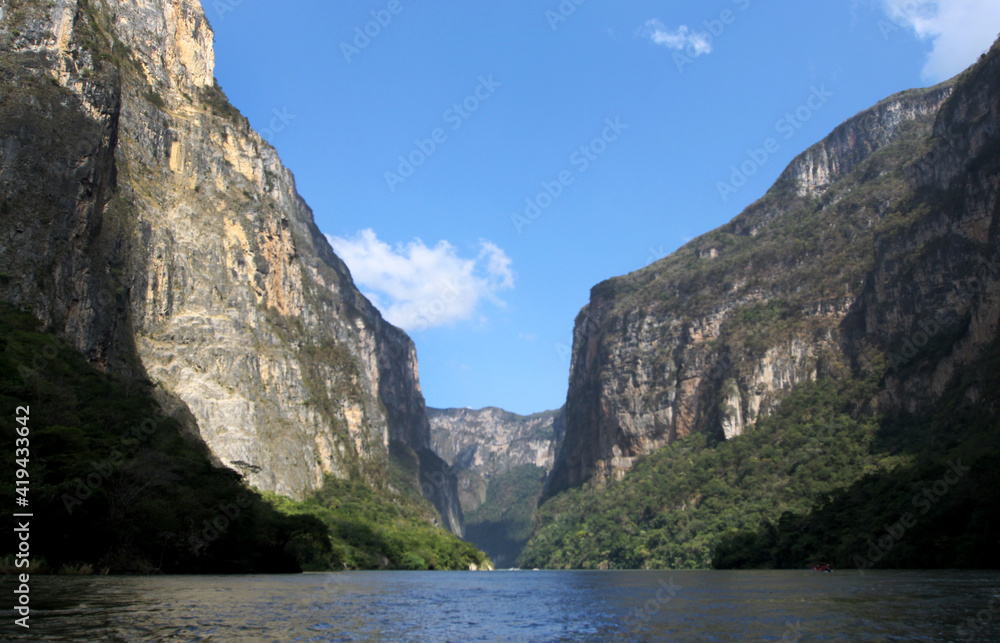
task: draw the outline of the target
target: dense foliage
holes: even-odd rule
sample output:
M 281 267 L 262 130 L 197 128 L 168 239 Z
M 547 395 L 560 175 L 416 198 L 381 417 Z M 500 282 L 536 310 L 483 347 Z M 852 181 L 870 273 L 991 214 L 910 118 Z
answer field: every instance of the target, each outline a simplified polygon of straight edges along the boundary
M 796 387 L 745 435 L 724 442 L 720 419 L 725 409 L 702 410 L 694 434 L 642 459 L 624 478 L 603 488 L 549 486 L 557 494 L 539 508 L 536 529 L 522 556 L 522 566 L 573 568 L 804 567 L 819 562 L 861 567 L 1000 567 L 1000 534 L 995 523 L 1000 508 L 1000 350 L 981 351 L 981 342 L 997 332 L 988 321 L 997 301 L 994 280 L 983 286 L 985 269 L 996 275 L 996 228 L 985 236 L 962 231 L 972 212 L 991 212 L 995 205 L 997 146 L 980 141 L 966 149 L 976 157 L 960 158 L 969 141 L 962 137 L 988 137 L 993 125 L 969 124 L 980 117 L 947 117 L 950 110 L 974 111 L 972 94 L 996 101 L 988 60 L 947 84 L 910 94 L 927 105 L 944 98 L 944 89 L 956 81 L 958 88 L 935 121 L 935 109 L 899 125 L 891 143 L 869 154 L 842 159 L 823 190 L 800 190 L 792 166 L 762 198 L 727 225 L 696 239 L 653 266 L 596 286 L 577 326 L 597 335 L 597 356 L 586 357 L 600 366 L 608 347 L 626 343 L 635 318 L 704 325 L 707 319 L 723 318 L 718 334 L 704 344 L 704 358 L 724 366 L 705 380 L 721 380 L 704 394 L 711 401 L 725 401 L 728 384 L 715 375 L 732 373 L 736 380 L 771 349 L 796 340 L 818 348 L 815 382 Z M 642 354 L 672 382 L 675 353 L 669 349 Z M 862 119 L 829 140 L 849 135 L 862 149 L 864 134 L 873 132 Z M 876 417 L 871 409 L 923 407 L 921 416 Z M 592 408 L 569 404 L 571 424 L 591 421 Z M 816 314 L 826 307 L 851 306 L 847 316 Z M 948 189 L 940 178 L 951 171 L 964 172 Z M 636 405 L 663 406 L 658 398 L 640 400 Z M 935 403 L 918 399 L 914 391 L 928 391 Z M 983 355 L 977 364 L 966 363 L 973 353 Z M 593 378 L 612 376 L 595 368 Z M 689 362 L 703 357 L 688 350 Z M 953 382 L 942 377 L 954 368 Z
M 606 569 L 658 568 L 704 568 L 710 566 L 714 549 L 723 536 L 776 519 L 786 511 L 805 512 L 815 498 L 853 483 L 867 471 L 892 469 L 909 461 L 906 455 L 873 454 L 878 425 L 858 410 L 855 401 L 866 394 L 867 387 L 854 381 L 844 387 L 827 380 L 798 387 L 771 416 L 760 421 L 751 433 L 730 441 L 716 443 L 704 435 L 691 435 L 641 460 L 622 480 L 603 489 L 583 488 L 562 493 L 540 507 L 536 531 L 522 555 L 522 567 Z
M 751 433 L 719 444 L 701 435 L 688 437 L 645 458 L 621 481 L 601 490 L 585 488 L 564 492 L 541 506 L 536 530 L 523 555 L 521 565 L 556 568 L 745 568 L 764 567 L 799 568 L 826 561 L 840 567 L 1000 567 L 1000 533 L 994 524 L 1000 512 L 1000 423 L 995 412 L 1000 401 L 1000 348 L 996 347 L 952 386 L 934 414 L 921 417 L 875 418 L 864 411 L 873 391 L 871 385 L 823 380 L 797 387 L 772 416 L 761 420 Z M 982 395 L 973 405 L 966 398 L 970 389 Z
M 531 535 L 534 519 L 534 510 L 543 487 L 545 472 L 543 468 L 525 463 L 493 478 L 487 488 L 486 499 L 479 507 L 465 515 L 466 539 L 490 554 L 497 566 L 509 566 L 515 563 Z
M 299 567 L 291 551 L 300 539 L 322 539 L 325 529 L 314 517 L 281 515 L 245 486 L 234 472 L 213 467 L 206 449 L 195 436 L 185 436 L 177 422 L 164 416 L 148 382 L 128 382 L 95 370 L 77 350 L 39 329 L 37 319 L 4 305 L 0 309 L 0 408 L 7 417 L 2 429 L 4 470 L 12 473 L 0 480 L 0 495 L 13 504 L 16 497 L 14 476 L 17 417 L 27 417 L 29 490 L 27 497 L 31 514 L 31 559 L 51 571 L 107 571 L 115 573 L 246 572 L 297 571 Z M 0 553 L 10 561 L 17 543 L 6 537 Z M 11 511 L 5 511 L 0 519 L 5 534 L 13 534 Z M 16 413 L 20 406 L 28 407 L 29 413 Z
M 467 570 L 472 564 L 483 569 L 490 561 L 474 546 L 431 524 L 428 519 L 428 509 L 410 497 L 384 489 L 378 489 L 364 483 L 338 480 L 328 476 L 323 487 L 301 503 L 275 496 L 270 498 L 278 509 L 291 516 L 310 516 L 319 518 L 328 528 L 332 548 L 315 547 L 315 543 L 301 542 L 297 551 L 307 571 L 351 569 L 442 570 Z
M 31 559 L 39 570 L 69 573 L 218 573 L 293 572 L 306 569 L 462 569 L 488 561 L 482 553 L 431 523 L 434 510 L 401 480 L 408 475 L 398 463 L 387 478 L 405 492 L 377 491 L 360 482 L 330 481 L 303 504 L 272 497 L 269 502 L 247 487 L 235 472 L 213 466 L 207 449 L 196 435 L 186 435 L 180 423 L 163 415 L 150 383 L 119 379 L 94 369 L 79 352 L 41 329 L 35 317 L 0 304 L 0 407 L 7 416 L 2 429 L 4 469 L 12 473 L 0 481 L 0 496 L 15 503 L 15 430 L 25 424 L 29 427 L 27 467 L 30 482 L 26 496 L 31 517 Z M 6 537 L 0 554 L 7 569 L 13 564 L 16 540 Z M 0 528 L 9 535 L 14 531 L 10 510 L 0 516 Z M 30 413 L 16 413 L 24 405 Z
M 768 520 L 755 529 L 728 534 L 717 549 L 713 563 L 718 568 L 751 567 L 795 568 L 816 560 L 829 561 L 841 567 L 946 568 L 1000 568 L 1000 533 L 996 525 L 1000 510 L 1000 420 L 995 416 L 1000 398 L 1000 341 L 951 386 L 935 413 L 919 417 L 904 417 L 882 421 L 876 447 L 884 452 L 911 452 L 913 463 L 893 469 L 870 472 L 856 482 L 833 493 L 817 496 L 808 512 L 785 513 L 777 521 Z M 979 397 L 971 405 L 966 394 L 974 390 Z

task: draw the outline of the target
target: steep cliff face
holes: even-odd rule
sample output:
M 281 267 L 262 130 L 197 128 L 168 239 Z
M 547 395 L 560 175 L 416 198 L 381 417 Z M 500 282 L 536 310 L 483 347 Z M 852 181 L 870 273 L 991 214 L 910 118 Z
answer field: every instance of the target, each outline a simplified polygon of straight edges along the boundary
M 842 124 L 830 136 L 798 157 L 762 199 L 722 228 L 698 238 L 669 257 L 638 272 L 597 285 L 576 322 L 565 439 L 547 486 L 548 496 L 591 480 L 597 484 L 625 475 L 637 458 L 696 431 L 727 440 L 748 430 L 796 385 L 823 377 L 877 377 L 881 383 L 880 411 L 916 411 L 933 403 L 953 376 L 997 336 L 997 113 L 998 52 L 997 47 L 973 69 L 947 84 L 894 96 Z
M 498 566 L 511 566 L 515 564 L 530 536 L 535 519 L 535 512 L 545 479 L 552 467 L 565 429 L 563 409 L 526 416 L 521 416 L 495 408 L 480 409 L 428 409 L 434 450 L 449 463 L 458 476 L 460 502 L 465 518 L 466 538 L 488 554 Z
M 521 416 L 496 408 L 476 409 L 439 409 L 427 408 L 431 429 L 431 448 L 455 470 L 459 480 L 459 490 L 462 509 L 466 513 L 476 510 L 486 499 L 486 494 L 490 481 L 520 466 L 529 465 L 540 468 L 547 474 L 552 468 L 564 428 L 563 411 L 549 411 L 528 416 Z
M 986 57 L 960 77 L 959 86 L 937 115 L 928 152 L 903 168 L 913 195 L 905 205 L 915 208 L 905 224 L 875 237 L 875 263 L 844 326 L 848 333 L 847 351 L 864 367 L 879 356 L 888 364 L 879 406 L 890 411 L 918 414 L 927 411 L 941 397 L 947 387 L 964 378 L 966 404 L 976 405 L 982 395 L 977 374 L 966 372 L 1000 336 L 1000 119 L 1000 40 Z
M 410 481 L 434 501 L 448 529 L 462 532 L 455 477 L 431 449 L 414 345 L 404 333 L 388 324 L 354 286 L 346 266 L 333 254 L 276 153 L 231 105 L 213 79 L 212 32 L 196 0 L 56 0 L 47 4 L 8 0 L 0 3 L 0 297 L 28 309 L 103 368 L 156 382 L 165 405 L 182 415 L 189 411 L 199 433 L 220 463 L 237 469 L 257 488 L 299 498 L 320 486 L 325 474 L 385 484 L 390 451 L 415 461 Z

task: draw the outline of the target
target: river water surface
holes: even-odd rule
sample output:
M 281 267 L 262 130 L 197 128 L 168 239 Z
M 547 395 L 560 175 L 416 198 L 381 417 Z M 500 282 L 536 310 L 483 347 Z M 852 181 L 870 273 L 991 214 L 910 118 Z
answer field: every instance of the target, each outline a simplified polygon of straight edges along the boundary
M 650 572 L 517 572 L 368 572 L 282 576 L 191 577 L 32 577 L 31 582 L 32 611 L 30 632 L 13 625 L 14 612 L 6 608 L 0 634 L 3 640 L 60 641 L 245 641 L 249 642 L 404 641 L 971 641 L 1000 640 L 1000 591 L 1000 574 L 993 572 L 836 572 L 832 574 L 780 571 L 722 572 L 698 571 Z M 13 597 L 13 578 L 0 580 L 7 606 Z

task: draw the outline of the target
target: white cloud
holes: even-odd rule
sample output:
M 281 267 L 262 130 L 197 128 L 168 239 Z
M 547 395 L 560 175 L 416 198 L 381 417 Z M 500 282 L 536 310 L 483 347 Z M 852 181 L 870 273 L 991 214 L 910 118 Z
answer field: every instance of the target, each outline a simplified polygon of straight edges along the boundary
M 501 248 L 488 241 L 480 241 L 479 254 L 474 258 L 461 258 L 454 247 L 445 240 L 429 248 L 419 239 L 393 247 L 379 240 L 374 231 L 367 229 L 352 238 L 326 236 L 333 248 L 348 266 L 356 283 L 380 310 L 389 322 L 409 331 L 449 325 L 474 318 L 481 301 L 487 299 L 501 308 L 506 303 L 497 296 L 499 292 L 513 288 L 514 278 L 510 259 Z
M 679 51 L 683 51 L 693 58 L 712 52 L 712 36 L 706 32 L 694 32 L 685 24 L 674 30 L 669 30 L 659 19 L 650 19 L 645 23 L 645 27 L 639 32 L 648 38 L 655 44 Z
M 943 81 L 959 73 L 976 61 L 979 55 L 990 48 L 1000 31 L 1000 3 L 996 0 L 882 0 L 887 13 L 895 24 L 913 29 L 918 37 L 932 42 L 932 49 L 923 71 L 924 78 L 931 82 Z

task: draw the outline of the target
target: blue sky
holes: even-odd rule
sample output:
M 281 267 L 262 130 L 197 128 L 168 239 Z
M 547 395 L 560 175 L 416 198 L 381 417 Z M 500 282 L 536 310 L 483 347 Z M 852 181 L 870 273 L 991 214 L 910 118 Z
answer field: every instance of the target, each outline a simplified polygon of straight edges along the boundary
M 743 0 L 679 1 L 540 0 L 536 2 L 369 0 L 202 0 L 216 34 L 216 76 L 231 100 L 273 145 L 296 177 L 298 188 L 358 283 L 389 319 L 408 330 L 418 346 L 423 391 L 430 407 L 500 407 L 523 414 L 560 407 L 565 399 L 573 321 L 597 282 L 639 269 L 731 219 L 763 194 L 791 159 L 849 117 L 897 91 L 936 83 L 968 67 L 1000 32 L 1000 4 L 993 0 L 865 0 L 821 2 Z M 733 165 L 753 170 L 749 176 L 733 176 Z

